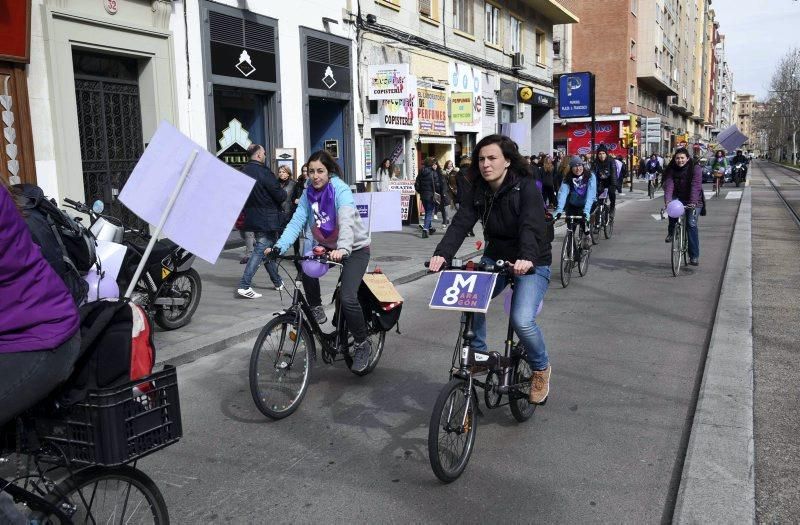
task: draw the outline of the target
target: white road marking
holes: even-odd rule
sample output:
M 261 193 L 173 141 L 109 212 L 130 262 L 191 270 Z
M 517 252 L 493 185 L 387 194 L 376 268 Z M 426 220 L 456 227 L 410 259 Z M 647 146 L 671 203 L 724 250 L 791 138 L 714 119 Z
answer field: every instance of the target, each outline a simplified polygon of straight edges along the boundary
M 715 196 L 715 192 L 714 191 L 706 192 L 708 191 L 704 192 L 705 198 L 707 201 Z
M 732 191 L 728 192 L 725 198 L 726 200 L 730 200 L 741 199 L 742 195 L 742 191 Z
M 663 220 L 661 215 L 659 214 L 651 214 L 651 218 L 652 216 L 656 221 L 660 221 Z

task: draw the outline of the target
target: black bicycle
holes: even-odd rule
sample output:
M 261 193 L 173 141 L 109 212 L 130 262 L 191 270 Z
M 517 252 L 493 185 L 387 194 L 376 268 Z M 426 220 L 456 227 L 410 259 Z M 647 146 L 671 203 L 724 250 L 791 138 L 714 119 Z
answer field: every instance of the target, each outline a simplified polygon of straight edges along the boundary
M 295 279 L 292 303 L 287 309 L 276 313 L 260 332 L 253 348 L 249 368 L 249 380 L 252 397 L 259 411 L 273 419 L 279 419 L 289 416 L 298 408 L 306 393 L 316 358 L 316 342 L 320 345 L 322 359 L 327 365 L 343 360 L 352 373 L 361 376 L 367 375 L 375 369 L 384 349 L 387 329 L 381 322 L 385 311 L 377 312 L 377 306 L 367 304 L 365 285 L 359 290 L 359 299 L 365 314 L 369 337 L 373 343 L 368 366 L 362 371 L 351 370 L 353 359 L 351 351 L 354 345 L 354 339 L 348 330 L 342 313 L 340 295 L 341 279 L 337 284 L 334 294 L 335 312 L 333 318 L 336 329 L 330 333 L 325 333 L 315 319 L 311 307 L 302 291 L 299 268 Z M 281 260 L 296 262 L 309 260 L 342 268 L 341 264 L 335 263 L 325 254 L 308 256 L 276 256 Z
M 526 351 L 520 343 L 515 343 L 510 317 L 503 355 L 496 351 L 480 352 L 470 348 L 474 337 L 473 325 L 474 313 L 466 310 L 462 316 L 459 336 L 453 352 L 448 384 L 442 389 L 435 403 L 429 424 L 428 445 L 429 458 L 434 474 L 442 481 L 448 483 L 457 479 L 465 470 L 474 446 L 477 424 L 478 401 L 476 387 L 483 388 L 485 406 L 491 409 L 508 405 L 514 418 L 519 422 L 524 422 L 531 418 L 537 406 L 529 402 L 530 386 L 532 371 L 526 359 Z M 455 259 L 449 269 L 491 272 L 505 275 L 514 288 L 514 275 L 511 264 L 502 261 L 489 265 L 471 263 L 463 264 Z M 503 395 L 508 399 L 504 404 Z
M 610 204 L 608 198 L 608 191 L 606 188 L 598 198 L 598 206 L 596 212 L 596 226 L 598 235 L 601 228 L 604 234 L 605 239 L 610 239 L 613 233 L 614 223 L 614 216 L 610 212 Z
M 686 265 L 688 261 L 688 236 L 686 216 L 684 212 L 677 220 L 673 232 L 671 247 L 671 265 L 673 276 L 677 277 L 680 273 L 681 267 Z M 684 206 L 684 211 L 696 209 L 691 206 Z M 662 216 L 664 212 L 662 209 Z
M 565 221 L 567 225 L 567 229 L 562 245 L 560 266 L 562 287 L 566 288 L 570 284 L 573 268 L 577 267 L 581 277 L 588 273 L 589 257 L 590 257 L 592 240 L 584 216 L 566 216 Z M 577 227 L 581 228 L 576 236 Z
M 136 468 L 136 460 L 179 441 L 182 431 L 176 372 L 172 366 L 161 371 L 122 386 L 89 392 L 86 399 L 70 407 L 59 406 L 52 398 L 45 401 L 0 428 L 0 467 L 4 473 L 14 468 L 14 476 L 0 475 L 0 491 L 11 495 L 17 509 L 30 523 L 67 525 L 81 523 L 151 524 L 169 525 L 169 516 L 167 506 L 156 484 L 145 474 Z

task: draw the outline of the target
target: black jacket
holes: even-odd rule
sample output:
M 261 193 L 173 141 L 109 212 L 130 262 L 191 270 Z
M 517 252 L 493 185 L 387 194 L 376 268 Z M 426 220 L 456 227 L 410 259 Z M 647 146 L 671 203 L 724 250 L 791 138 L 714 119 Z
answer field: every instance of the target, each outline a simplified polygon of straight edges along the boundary
M 617 173 L 616 164 L 610 156 L 607 156 L 605 162 L 601 162 L 596 159 L 592 165 L 592 170 L 596 177 L 598 193 L 602 192 L 601 188 L 616 188 L 617 184 Z
M 455 203 L 460 205 L 462 196 L 464 195 L 467 190 L 472 184 L 467 176 L 469 169 L 461 169 L 456 175 L 456 184 Z
M 431 167 L 426 166 L 418 176 L 415 185 L 417 190 L 421 195 L 423 201 L 428 200 L 428 201 L 433 200 L 433 192 L 442 194 L 442 189 L 441 178 L 437 172 Z
M 548 266 L 552 263 L 551 245 L 546 236 L 545 210 L 542 196 L 531 176 L 522 176 L 515 181 L 508 176 L 496 194 L 492 194 L 487 183 L 482 178 L 477 180 L 471 185 L 464 185 L 460 200 L 460 207 L 434 253 L 450 261 L 455 255 L 467 234 L 479 220 L 483 223 L 485 237 L 487 244 L 485 251 L 486 256 L 495 260 L 501 259 L 513 262 L 519 259 L 532 261 L 535 266 Z
M 279 231 L 282 225 L 281 220 L 282 206 L 287 197 L 286 191 L 282 189 L 277 178 L 270 169 L 258 162 L 251 160 L 241 168 L 242 172 L 254 179 L 256 182 L 244 207 L 245 216 L 244 231 L 265 232 Z

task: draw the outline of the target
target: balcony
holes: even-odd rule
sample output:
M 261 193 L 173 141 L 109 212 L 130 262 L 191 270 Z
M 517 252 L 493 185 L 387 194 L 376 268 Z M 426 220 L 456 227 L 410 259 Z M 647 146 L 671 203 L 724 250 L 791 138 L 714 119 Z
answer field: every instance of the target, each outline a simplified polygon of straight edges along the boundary
M 548 19 L 554 24 L 572 24 L 579 23 L 579 17 L 570 11 L 555 0 L 522 0 L 522 3 L 530 7 Z
M 648 90 L 661 95 L 678 95 L 677 87 L 664 70 L 655 66 L 651 61 L 640 60 L 637 69 L 637 75 L 638 83 Z
M 664 46 L 670 54 L 674 56 L 675 54 L 675 48 L 674 44 L 670 38 L 665 35 L 664 34 L 663 40 L 663 44 Z

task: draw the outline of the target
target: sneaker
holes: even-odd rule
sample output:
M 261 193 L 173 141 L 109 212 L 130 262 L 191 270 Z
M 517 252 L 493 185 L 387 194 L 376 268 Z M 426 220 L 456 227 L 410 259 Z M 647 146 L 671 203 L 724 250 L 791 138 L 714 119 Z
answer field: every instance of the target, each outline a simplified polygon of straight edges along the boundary
M 429 232 L 431 235 L 435 233 L 436 233 L 436 229 L 434 228 L 430 228 Z
M 252 299 L 256 299 L 262 297 L 262 294 L 256 292 L 250 287 L 246 289 L 237 289 L 237 294 L 241 297 Z
M 690 258 L 689 264 L 695 266 L 699 266 L 699 262 L 698 258 Z
M 529 398 L 530 403 L 535 404 L 544 404 L 546 401 L 549 394 L 549 386 L 552 367 L 548 366 L 545 370 L 534 370 L 531 380 L 531 386 Z
M 665 239 L 665 243 L 671 243 L 673 239 L 673 235 L 672 234 L 668 234 Z
M 366 339 L 360 343 L 355 343 L 354 348 L 353 359 L 351 369 L 356 372 L 363 372 L 368 367 L 371 354 L 372 347 L 370 339 Z
M 314 318 L 318 325 L 324 325 L 328 320 L 323 307 L 321 306 L 316 306 L 311 308 Z
M 429 236 L 428 230 L 424 229 L 422 231 L 422 238 L 428 238 Z
M 283 283 L 281 283 L 277 285 L 274 285 L 274 290 L 277 291 L 281 292 L 285 291 L 285 287 Z

